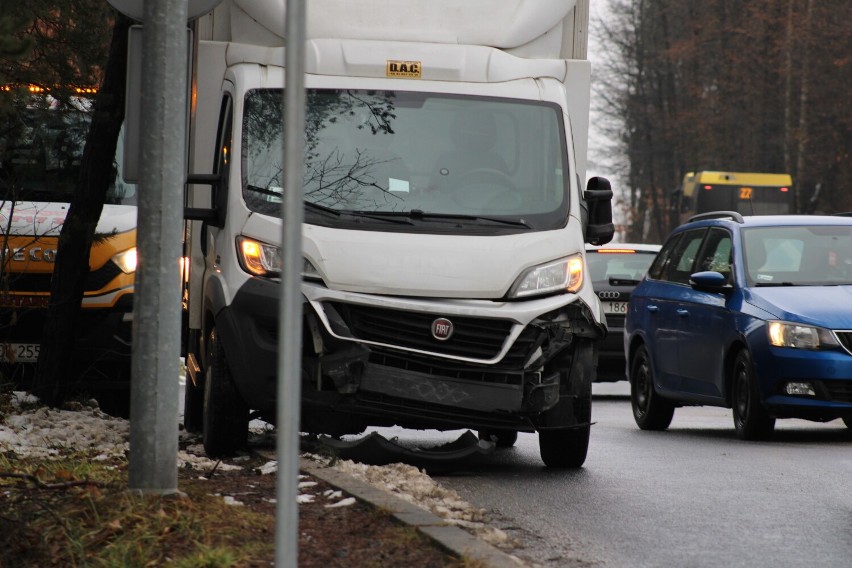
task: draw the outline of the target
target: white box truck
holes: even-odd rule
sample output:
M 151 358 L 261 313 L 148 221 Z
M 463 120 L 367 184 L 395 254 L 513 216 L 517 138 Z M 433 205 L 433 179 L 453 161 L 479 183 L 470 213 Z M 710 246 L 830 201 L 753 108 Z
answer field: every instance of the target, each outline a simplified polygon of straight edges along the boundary
M 591 66 L 585 58 L 589 0 L 312 0 L 307 3 L 305 164 L 304 169 L 302 385 L 301 432 L 339 436 L 379 426 L 450 430 L 471 429 L 503 446 L 513 445 L 519 432 L 538 432 L 542 460 L 550 467 L 581 467 L 586 457 L 591 423 L 591 385 L 595 374 L 597 341 L 606 333 L 605 320 L 585 268 L 584 241 L 602 245 L 613 237 L 609 181 L 593 177 L 585 188 Z M 185 293 L 187 366 L 186 427 L 201 432 L 209 455 L 228 455 L 246 443 L 250 416 L 275 422 L 283 178 L 284 0 L 227 0 L 196 22 L 186 218 L 190 275 Z

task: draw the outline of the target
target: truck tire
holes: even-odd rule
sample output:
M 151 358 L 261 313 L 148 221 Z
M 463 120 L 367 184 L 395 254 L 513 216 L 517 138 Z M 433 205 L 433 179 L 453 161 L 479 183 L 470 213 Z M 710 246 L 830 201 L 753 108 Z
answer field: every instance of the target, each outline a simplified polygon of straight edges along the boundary
M 218 338 L 217 329 L 211 331 L 208 343 L 209 349 L 204 389 L 203 414 L 203 444 L 208 457 L 222 457 L 234 455 L 238 449 L 246 448 L 248 435 L 249 410 L 243 401 L 233 382 L 223 348 Z
M 587 456 L 590 436 L 591 402 L 591 393 L 580 395 L 575 401 L 575 412 L 579 422 L 585 421 L 585 424 L 567 429 L 539 430 L 539 445 L 541 458 L 547 467 L 554 468 L 581 468 Z
M 185 383 L 184 402 L 184 414 L 183 423 L 187 432 L 198 434 L 203 432 L 204 386 L 195 384 L 188 376 Z

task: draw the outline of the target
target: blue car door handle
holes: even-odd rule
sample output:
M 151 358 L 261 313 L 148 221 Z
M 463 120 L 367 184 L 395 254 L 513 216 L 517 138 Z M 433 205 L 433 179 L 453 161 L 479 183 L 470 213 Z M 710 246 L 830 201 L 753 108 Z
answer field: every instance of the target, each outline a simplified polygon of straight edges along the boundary
M 645 308 L 647 308 L 647 311 L 654 313 L 658 311 L 659 310 L 658 306 L 654 305 L 649 305 Z
M 676 311 L 679 316 L 685 317 L 689 315 L 689 311 L 685 309 L 677 309 Z

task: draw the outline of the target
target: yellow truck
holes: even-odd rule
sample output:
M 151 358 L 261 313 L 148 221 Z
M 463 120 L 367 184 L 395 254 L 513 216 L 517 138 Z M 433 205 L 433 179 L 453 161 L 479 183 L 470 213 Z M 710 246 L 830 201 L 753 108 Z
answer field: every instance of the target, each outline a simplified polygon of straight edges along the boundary
M 23 385 L 32 378 L 40 350 L 44 323 L 50 298 L 51 279 L 57 255 L 59 234 L 65 219 L 78 176 L 89 124 L 91 101 L 84 94 L 58 99 L 42 88 L 8 85 L 0 87 L 3 120 L 0 129 L 0 302 L 0 377 Z M 131 332 L 136 252 L 136 186 L 122 182 L 117 161 L 116 174 L 96 230 L 96 238 L 91 250 L 82 308 L 76 332 L 73 360 L 68 362 L 69 376 L 95 389 L 116 388 L 126 391 L 130 377 Z

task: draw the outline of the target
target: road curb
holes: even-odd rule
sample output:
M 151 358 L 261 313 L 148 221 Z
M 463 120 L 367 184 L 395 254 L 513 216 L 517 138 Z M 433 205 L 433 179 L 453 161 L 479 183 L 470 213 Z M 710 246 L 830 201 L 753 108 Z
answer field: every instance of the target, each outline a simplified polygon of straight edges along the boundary
M 340 471 L 317 463 L 309 459 L 301 458 L 300 465 L 301 470 L 339 489 L 361 501 L 388 512 L 399 521 L 414 528 L 460 558 L 467 558 L 479 561 L 489 568 L 517 568 L 524 565 L 521 560 L 479 539 L 464 529 L 451 525 L 436 515 L 403 499 Z

